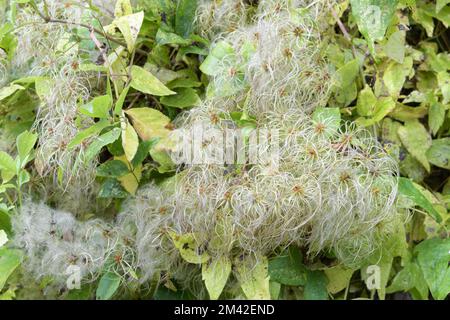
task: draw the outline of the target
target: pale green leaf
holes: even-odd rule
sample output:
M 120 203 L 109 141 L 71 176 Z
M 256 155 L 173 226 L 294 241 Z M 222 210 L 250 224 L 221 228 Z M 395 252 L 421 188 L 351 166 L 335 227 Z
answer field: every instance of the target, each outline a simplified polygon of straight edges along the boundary
M 6 248 L 1 248 L 0 251 L 0 291 L 2 290 L 6 282 L 9 277 L 20 264 L 22 257 L 18 250 L 10 250 Z
M 446 110 L 445 106 L 438 102 L 432 104 L 429 110 L 428 123 L 431 131 L 433 135 L 436 135 L 439 130 L 443 124 L 445 119 Z
M 431 146 L 428 150 L 426 154 L 429 161 L 432 164 L 445 169 L 450 170 L 450 138 L 443 138 L 441 139 L 433 140 Z
M 25 87 L 15 84 L 13 84 L 6 87 L 1 88 L 0 91 L 0 101 L 1 101 L 9 97 L 18 91 L 23 90 L 25 90 Z
M 245 256 L 241 261 L 236 262 L 237 276 L 241 287 L 248 300 L 270 300 L 270 288 L 268 270 L 268 261 L 266 257 L 259 257 L 257 258 L 249 256 Z
M 415 248 L 415 252 L 418 253 L 418 262 L 434 299 L 439 300 L 444 300 L 450 292 L 450 268 L 449 264 L 450 258 L 450 238 L 445 239 L 433 238 L 422 242 Z
M 398 134 L 403 144 L 411 155 L 415 157 L 425 168 L 429 172 L 431 168 L 428 160 L 426 154 L 427 150 L 430 148 L 432 143 L 430 135 L 422 124 L 419 121 L 416 120 L 412 121 L 407 121 L 404 126 L 403 126 L 398 129 Z
M 8 154 L 2 151 L 0 151 L 0 165 L 1 175 L 3 180 L 3 184 L 11 180 L 16 174 L 17 170 L 16 163 L 12 157 Z
M 18 136 L 16 140 L 17 147 L 19 155 L 20 161 L 22 162 L 22 166 L 25 165 L 24 161 L 28 158 L 30 153 L 33 149 L 36 143 L 38 138 L 37 134 L 34 134 L 27 131 L 25 131 Z
M 86 104 L 80 106 L 79 111 L 83 114 L 95 118 L 106 119 L 110 117 L 109 113 L 111 109 L 112 105 L 112 98 L 108 95 L 105 95 L 96 97 L 92 100 Z
M 161 81 L 148 71 L 138 66 L 133 66 L 131 69 L 131 77 L 132 75 L 131 87 L 141 92 L 148 94 L 159 96 L 164 96 L 176 94 L 176 92 L 172 91 L 165 86 Z
M 123 17 L 124 16 L 131 15 L 133 12 L 132 6 L 130 0 L 117 0 L 115 7 L 114 16 L 117 18 Z
M 389 39 L 384 48 L 385 54 L 390 58 L 401 64 L 404 62 L 406 48 L 405 45 L 405 31 L 399 31 L 401 30 L 394 32 L 389 38 Z
M 359 115 L 366 117 L 373 116 L 373 115 L 375 111 L 375 106 L 377 102 L 377 99 L 372 90 L 370 86 L 366 85 L 364 89 L 360 91 L 357 103 L 357 110 Z
M 347 63 L 336 71 L 336 73 L 337 83 L 340 88 L 345 88 L 351 85 L 356 79 L 359 74 L 359 67 L 360 69 L 359 63 L 357 59 L 354 59 Z
M 439 86 L 441 90 L 444 99 L 443 100 L 443 104 L 448 104 L 450 101 L 450 73 L 445 71 L 443 71 L 438 73 L 437 77 Z
M 231 272 L 231 262 L 229 258 L 225 256 L 223 256 L 213 261 L 202 264 L 202 278 L 204 281 L 209 294 L 211 300 L 217 300 L 220 296 L 226 284 L 228 279 Z
M 396 62 L 391 62 L 386 69 L 383 76 L 383 81 L 389 93 L 393 98 L 397 98 L 401 91 L 406 80 L 406 77 L 410 75 L 413 65 L 413 61 L 411 57 L 408 57 L 404 59 L 403 65 Z
M 398 1 L 396 0 L 350 0 L 353 16 L 354 16 L 361 34 L 363 34 L 368 41 L 372 52 L 373 52 L 373 45 L 375 41 L 380 40 L 384 37 L 386 31 L 390 24 L 396 9 Z
M 324 271 L 328 279 L 328 283 L 327 287 L 328 293 L 335 294 L 343 290 L 348 287 L 353 274 L 355 270 L 339 265 L 334 267 L 325 269 Z
M 144 12 L 142 11 L 137 13 L 129 15 L 123 16 L 115 20 L 114 20 L 113 24 L 119 29 L 124 37 L 125 41 L 127 44 L 127 48 L 130 53 L 134 50 L 136 43 L 144 18 Z

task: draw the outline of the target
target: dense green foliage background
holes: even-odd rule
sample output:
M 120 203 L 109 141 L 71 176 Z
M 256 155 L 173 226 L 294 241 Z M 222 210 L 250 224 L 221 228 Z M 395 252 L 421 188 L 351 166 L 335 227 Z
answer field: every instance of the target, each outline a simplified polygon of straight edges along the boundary
M 214 88 L 207 91 L 210 72 L 219 68 L 210 52 L 211 42 L 195 22 L 199 1 L 193 0 L 118 1 L 113 13 L 90 1 L 81 1 L 88 8 L 77 24 L 71 24 L 71 8 L 81 5 L 75 1 L 66 1 L 56 10 L 48 10 L 46 1 L 28 0 L 0 0 L 0 127 L 3 141 L 0 147 L 0 299 L 58 298 L 69 299 L 153 298 L 157 299 L 258 297 L 277 299 L 447 299 L 450 291 L 450 180 L 450 118 L 448 110 L 450 105 L 450 1 L 397 0 L 364 0 L 326 1 L 320 52 L 330 69 L 330 88 L 325 114 L 341 124 L 348 120 L 368 130 L 398 163 L 400 174 L 397 208 L 406 215 L 394 235 L 370 257 L 350 265 L 341 264 L 330 251 L 314 257 L 307 256 L 307 248 L 291 246 L 263 259 L 243 288 L 244 294 L 237 289 L 223 290 L 230 271 L 203 270 L 202 275 L 207 289 L 185 289 L 167 274 L 144 284 L 139 283 L 140 272 L 122 263 L 122 256 L 115 256 L 95 280 L 83 285 L 81 289 L 49 293 L 52 281 L 50 276 L 31 281 L 20 265 L 28 257 L 13 245 L 14 232 L 10 221 L 29 197 L 43 197 L 50 205 L 60 198 L 59 188 L 67 191 L 82 164 L 98 158 L 93 167 L 99 187 L 92 202 L 105 209 L 96 216 L 107 219 L 114 216 L 123 202 L 149 181 L 169 181 L 177 173 L 166 153 L 164 140 L 173 126 L 172 121 L 183 111 L 198 105 Z M 89 99 L 80 96 L 75 99 L 76 110 L 70 140 L 63 139 L 45 150 L 43 146 L 52 133 L 39 131 L 43 122 L 66 120 L 59 113 L 52 114 L 51 120 L 39 118 L 44 106 L 58 103 L 57 99 L 48 101 L 58 81 L 56 75 L 73 79 L 81 77 L 90 83 Z M 25 54 L 18 39 L 30 25 L 42 31 L 43 38 L 53 25 L 58 25 L 66 36 L 60 39 L 52 61 L 43 60 L 39 66 L 24 58 L 21 68 L 49 68 L 49 75 L 28 76 L 12 62 Z M 188 235 L 174 236 L 173 240 L 186 262 L 202 263 L 203 256 L 184 247 L 193 241 Z M 373 281 L 371 265 L 378 265 L 381 277 L 376 288 L 367 286 L 366 280 Z M 241 113 L 232 115 L 238 125 L 252 127 L 253 120 Z M 252 12 L 258 1 L 235 1 Z M 65 57 L 74 57 L 69 70 L 62 69 Z M 81 220 L 89 220 L 95 213 L 82 212 Z M 37 59 L 40 48 L 29 48 Z M 41 156 L 45 153 L 55 155 L 51 160 Z M 232 267 L 223 262 L 224 270 Z M 27 36 L 39 37 L 39 33 Z

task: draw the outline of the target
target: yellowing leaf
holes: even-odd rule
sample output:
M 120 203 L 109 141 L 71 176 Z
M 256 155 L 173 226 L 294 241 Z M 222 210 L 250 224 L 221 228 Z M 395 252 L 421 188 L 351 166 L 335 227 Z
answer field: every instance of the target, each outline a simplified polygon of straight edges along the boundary
M 241 261 L 236 261 L 237 271 L 237 276 L 241 287 L 246 297 L 250 300 L 270 300 L 270 284 L 269 282 L 270 278 L 268 274 L 268 261 L 266 257 L 260 257 L 257 259 L 254 257 L 247 256 Z
M 132 79 L 131 83 L 131 87 L 141 92 L 157 96 L 166 96 L 176 94 L 176 92 L 172 91 L 165 86 L 161 81 L 148 71 L 141 67 L 134 65 L 131 69 L 131 75 Z
M 175 246 L 179 251 L 183 259 L 190 263 L 197 264 L 202 264 L 207 262 L 210 258 L 207 252 L 201 253 L 197 243 L 196 242 L 194 233 L 182 234 L 184 235 L 179 235 L 172 231 L 170 231 L 169 234 Z
M 123 16 L 130 15 L 133 13 L 132 6 L 130 0 L 119 0 L 116 2 L 115 9 L 115 17 L 118 18 L 122 17 Z
M 208 291 L 211 300 L 217 300 L 220 296 L 227 282 L 229 276 L 231 272 L 231 262 L 229 258 L 225 256 L 223 256 L 218 259 L 213 261 L 210 263 L 204 263 L 202 266 L 202 278 Z
M 137 151 L 139 146 L 139 139 L 137 134 L 133 127 L 128 121 L 129 120 L 124 119 L 122 123 L 122 145 L 125 152 L 126 157 L 129 162 L 131 162 L 136 154 Z
M 397 98 L 405 82 L 407 76 L 410 75 L 413 65 L 413 61 L 411 57 L 406 57 L 402 65 L 396 62 L 390 63 L 386 69 L 383 76 L 383 81 L 389 93 L 392 97 Z
M 372 90 L 370 86 L 366 85 L 364 89 L 360 91 L 357 103 L 357 110 L 359 115 L 364 116 L 372 116 L 374 112 L 376 103 L 377 103 L 377 99 Z
M 398 134 L 403 144 L 411 155 L 419 161 L 425 168 L 430 173 L 430 165 L 427 158 L 426 154 L 427 150 L 431 147 L 432 142 L 429 134 L 423 125 L 417 120 L 407 121 L 404 126 L 400 127 L 398 130 Z
M 331 268 L 325 269 L 324 271 L 329 281 L 327 287 L 328 293 L 335 294 L 343 290 L 348 286 L 352 276 L 354 272 L 354 270 L 339 265 Z
M 148 108 L 134 108 L 125 112 L 130 117 L 134 127 L 138 134 L 142 140 L 147 141 L 153 138 L 163 138 L 167 137 L 170 131 L 167 127 L 170 123 L 170 119 L 159 111 L 154 109 Z
M 137 38 L 141 29 L 144 18 L 144 12 L 142 11 L 135 14 L 131 14 L 124 16 L 120 17 L 113 21 L 112 25 L 118 28 L 121 32 L 127 44 L 127 48 L 130 53 L 134 50 Z

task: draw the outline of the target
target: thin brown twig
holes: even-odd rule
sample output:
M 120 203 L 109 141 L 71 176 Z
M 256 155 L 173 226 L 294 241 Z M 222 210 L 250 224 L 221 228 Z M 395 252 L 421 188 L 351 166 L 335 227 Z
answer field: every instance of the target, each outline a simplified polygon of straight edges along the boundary
M 126 48 L 127 46 L 125 43 L 119 40 L 112 36 L 107 34 L 104 32 L 87 24 L 64 20 L 59 19 L 55 19 L 45 15 L 38 10 L 36 6 L 35 8 L 34 8 L 38 15 L 47 23 L 63 24 L 76 26 L 88 29 L 88 30 L 93 31 L 98 34 L 104 37 L 108 40 L 122 46 Z M 141 49 L 137 48 L 136 51 L 137 52 L 144 55 L 148 55 L 149 54 L 145 51 Z

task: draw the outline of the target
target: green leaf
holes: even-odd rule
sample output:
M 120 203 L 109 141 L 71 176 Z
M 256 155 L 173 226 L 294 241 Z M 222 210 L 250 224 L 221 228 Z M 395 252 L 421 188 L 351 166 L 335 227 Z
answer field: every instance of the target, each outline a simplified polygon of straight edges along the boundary
M 411 180 L 401 177 L 399 180 L 399 193 L 413 201 L 415 204 L 425 209 L 439 224 L 442 220 L 442 219 L 438 211 L 434 207 L 432 203 L 416 188 Z
M 197 0 L 178 0 L 176 11 L 175 20 L 175 29 L 176 33 L 184 37 L 188 37 L 191 33 L 193 29 L 194 25 L 195 14 L 197 9 Z
M 116 178 L 121 177 L 129 173 L 130 172 L 128 167 L 124 162 L 117 160 L 112 160 L 103 164 L 97 168 L 97 176 L 101 177 L 105 177 Z
M 112 106 L 112 98 L 108 95 L 104 95 L 95 98 L 87 104 L 83 105 L 79 108 L 80 113 L 88 116 L 94 118 L 106 119 L 110 117 L 109 112 Z
M 304 266 L 298 248 L 293 248 L 289 249 L 286 253 L 273 259 L 269 260 L 268 271 L 270 276 L 270 280 L 278 282 L 285 285 L 296 286 L 305 285 L 307 276 L 307 270 Z
M 114 110 L 114 114 L 117 115 L 121 115 L 121 114 L 125 100 L 128 94 L 130 87 L 131 86 L 127 86 L 127 87 L 123 89 L 117 100 L 115 104 Z
M 446 110 L 445 106 L 438 102 L 432 104 L 429 110 L 429 114 L 428 121 L 430 129 L 433 135 L 436 135 L 439 130 L 443 124 L 445 119 Z
M 16 175 L 17 171 L 16 163 L 12 157 L 8 154 L 6 152 L 0 151 L 0 167 L 2 179 L 3 179 L 3 183 L 5 183 L 9 181 Z
M 312 116 L 312 120 L 316 125 L 318 132 L 324 132 L 328 136 L 335 135 L 338 130 L 340 126 L 341 121 L 341 117 L 339 108 L 316 108 Z
M 432 144 L 430 148 L 426 153 L 428 161 L 434 165 L 445 169 L 450 170 L 450 138 L 445 138 L 441 139 L 433 140 Z
M 131 87 L 141 92 L 152 95 L 160 96 L 164 96 L 176 94 L 176 92 L 169 90 L 164 84 L 148 71 L 138 66 L 133 66 L 131 69 L 131 77 L 132 75 Z
M 450 4 L 450 0 L 437 0 L 436 3 L 436 13 L 440 12 L 447 4 Z
M 384 97 L 377 99 L 376 103 L 374 107 L 374 113 L 372 117 L 370 118 L 365 118 L 361 117 L 357 119 L 356 120 L 356 124 L 357 123 L 362 126 L 370 126 L 375 124 L 384 119 L 389 113 L 395 109 L 396 105 L 395 101 L 390 97 Z
M 328 300 L 328 293 L 327 288 L 328 280 L 326 276 L 322 271 L 317 270 L 315 271 L 308 271 L 307 276 L 307 281 L 305 285 L 304 292 L 304 300 Z
M 359 115 L 366 117 L 373 116 L 373 115 L 375 111 L 375 106 L 377 102 L 377 99 L 372 90 L 370 86 L 366 85 L 364 89 L 360 91 L 357 103 L 357 110 Z
M 441 90 L 444 99 L 443 100 L 443 104 L 448 104 L 450 101 L 450 73 L 448 72 L 443 71 L 438 73 L 437 77 L 439 86 Z
M 328 283 L 327 287 L 328 293 L 335 294 L 343 290 L 348 287 L 353 274 L 355 270 L 339 265 L 334 267 L 325 269 L 324 271 L 328 279 Z
M 401 271 L 397 273 L 392 281 L 391 285 L 386 289 L 386 293 L 389 294 L 396 292 L 403 291 L 408 291 L 416 287 L 420 292 L 425 292 L 422 297 L 422 299 L 427 299 L 428 292 L 428 288 L 425 281 L 422 271 L 416 263 L 408 263 Z M 425 283 L 425 290 L 422 288 Z
M 121 282 L 121 278 L 118 274 L 111 272 L 106 272 L 102 277 L 99 282 L 96 292 L 96 298 L 99 300 L 108 300 L 115 294 L 119 287 Z
M 126 111 L 126 114 L 130 117 L 133 124 L 134 128 L 140 137 L 143 141 L 147 141 L 153 138 L 164 138 L 169 135 L 170 131 L 167 127 L 170 123 L 170 119 L 159 111 L 154 109 L 148 108 L 135 108 Z
M 424 241 L 415 247 L 415 252 L 418 254 L 417 259 L 420 267 L 434 299 L 439 300 L 444 300 L 450 292 L 450 269 L 449 265 L 450 257 L 450 238 L 443 239 L 433 238 Z
M 177 94 L 173 96 L 163 97 L 161 98 L 160 102 L 164 105 L 168 106 L 182 109 L 199 105 L 201 101 L 200 97 L 198 95 L 196 90 L 191 88 L 180 88 L 176 90 Z
M 405 56 L 406 47 L 405 46 L 405 31 L 395 31 L 389 38 L 389 39 L 384 48 L 384 50 L 387 56 L 397 62 L 401 64 L 403 64 Z
M 144 18 L 144 12 L 142 11 L 137 13 L 129 15 L 123 16 L 113 21 L 113 25 L 117 27 L 121 32 L 127 44 L 127 48 L 130 53 L 134 50 L 136 43 Z
M 375 41 L 383 39 L 384 36 L 387 29 L 390 24 L 396 9 L 398 1 L 396 0 L 350 0 L 353 15 L 361 33 L 368 41 L 373 55 L 374 52 L 373 45 Z
M 78 133 L 74 138 L 68 145 L 68 150 L 72 149 L 87 139 L 99 133 L 104 129 L 110 125 L 109 121 L 105 120 L 101 120 L 92 126 Z
M 185 39 L 177 34 L 166 31 L 164 29 L 160 28 L 157 33 L 155 39 L 158 44 L 161 45 L 169 44 L 176 45 L 186 46 L 191 44 L 192 42 L 189 40 Z
M 141 142 L 139 146 L 135 156 L 131 163 L 133 167 L 136 167 L 141 164 L 146 159 L 149 154 L 149 152 L 160 140 L 159 138 L 155 138 L 150 140 Z
M 87 162 L 91 160 L 99 154 L 102 148 L 112 143 L 117 140 L 120 136 L 122 130 L 119 128 L 113 128 L 113 129 L 102 135 L 96 138 L 86 150 L 85 159 Z
M 210 53 L 204 61 L 200 66 L 200 70 L 205 74 L 211 76 L 215 76 L 220 74 L 223 70 L 223 65 L 222 60 L 225 58 L 235 57 L 235 53 L 233 47 L 225 41 L 219 41 L 213 48 Z
M 118 180 L 110 178 L 107 178 L 103 183 L 100 189 L 98 196 L 98 198 L 111 198 L 122 199 L 126 198 L 130 195 L 129 194 Z
M 49 94 L 50 94 L 56 82 L 52 79 L 46 78 L 42 78 L 42 77 L 36 79 L 35 84 L 36 93 L 43 102 Z
M 0 291 L 2 290 L 6 282 L 9 277 L 20 264 L 22 257 L 20 251 L 16 250 L 10 250 L 6 248 L 1 248 L 0 251 Z
M 0 101 L 1 101 L 9 97 L 18 91 L 23 90 L 25 90 L 25 87 L 16 84 L 12 84 L 12 85 L 5 87 L 1 88 L 0 91 Z
M 351 85 L 356 79 L 359 74 L 359 63 L 357 59 L 354 59 L 347 63 L 339 69 L 336 72 L 336 76 L 339 88 L 345 88 Z
M 396 99 L 399 95 L 404 85 L 407 76 L 410 75 L 413 65 L 413 59 L 409 56 L 404 59 L 403 65 L 396 62 L 392 62 L 389 64 L 384 72 L 383 81 L 389 93 L 392 97 Z
M 17 137 L 16 142 L 20 160 L 23 167 L 25 165 L 24 161 L 29 157 L 30 153 L 33 149 L 37 141 L 38 137 L 36 134 L 31 133 L 27 131 L 25 131 Z
M 427 150 L 431 147 L 432 142 L 429 134 L 423 125 L 419 121 L 415 120 L 413 121 L 407 121 L 404 126 L 403 126 L 398 129 L 398 134 L 403 144 L 411 155 L 419 161 L 425 168 L 430 173 L 430 165 L 427 158 L 426 154 Z
M 231 262 L 229 258 L 225 256 L 223 256 L 209 263 L 204 263 L 202 266 L 202 278 L 204 281 L 209 294 L 211 300 L 217 300 L 220 296 L 228 280 L 229 276 L 231 272 Z

